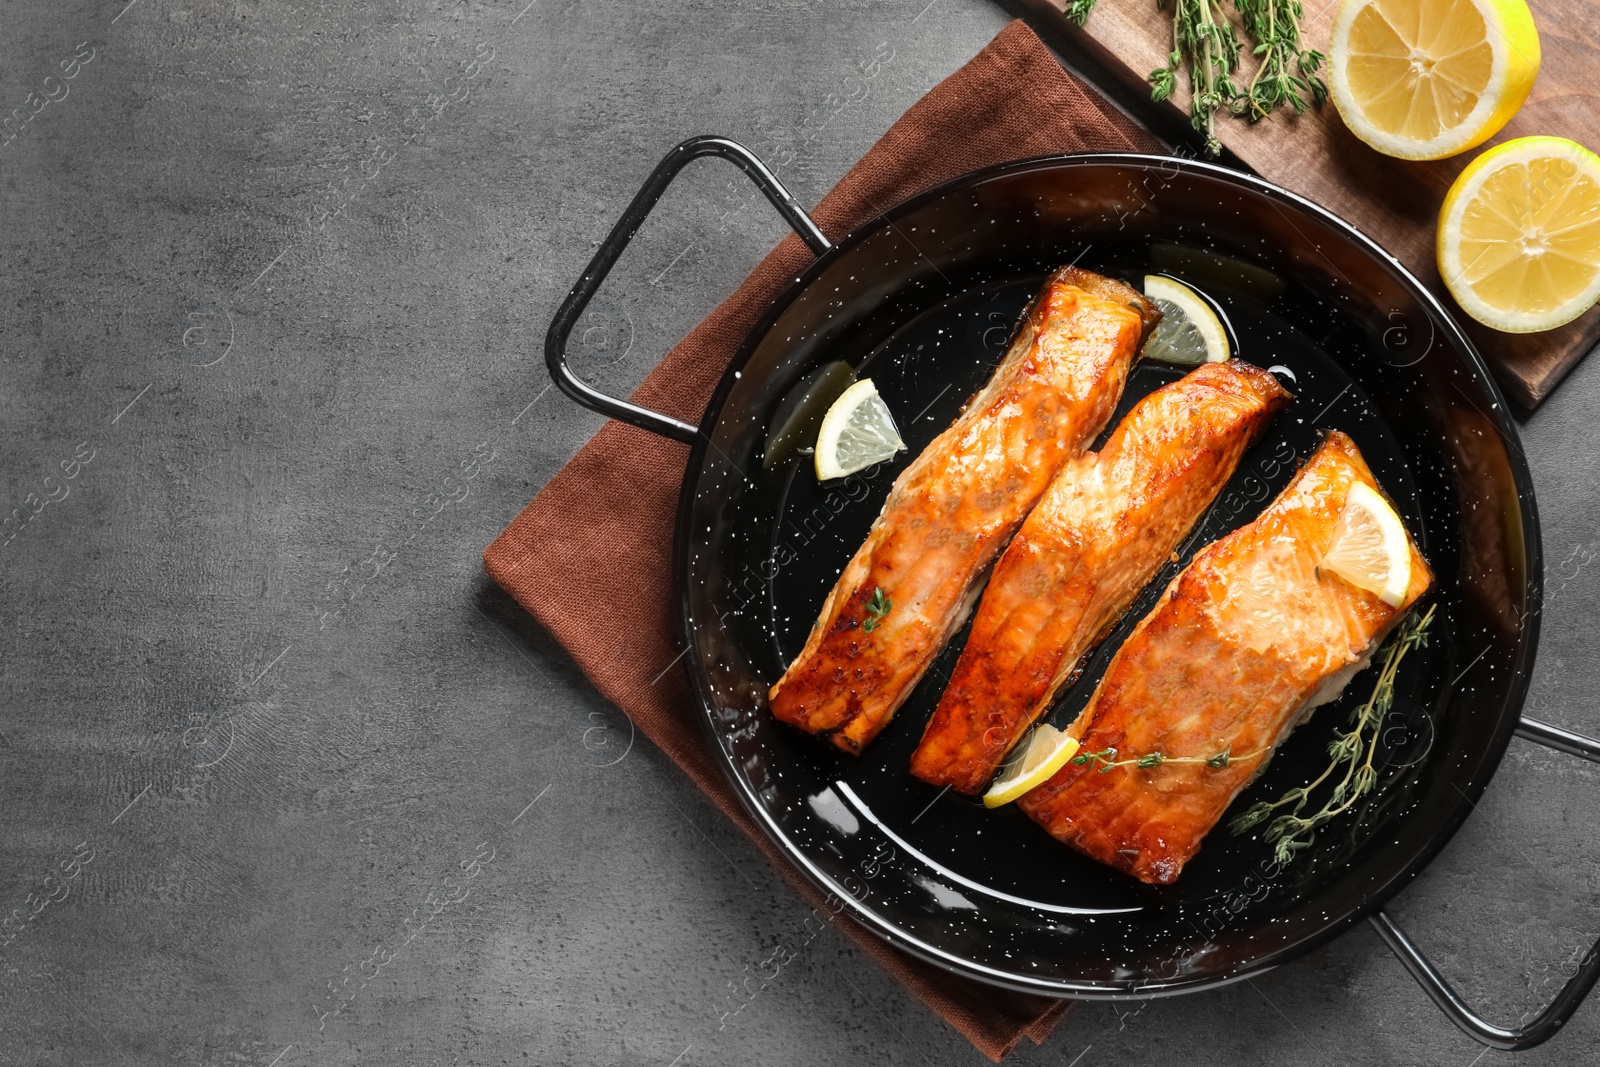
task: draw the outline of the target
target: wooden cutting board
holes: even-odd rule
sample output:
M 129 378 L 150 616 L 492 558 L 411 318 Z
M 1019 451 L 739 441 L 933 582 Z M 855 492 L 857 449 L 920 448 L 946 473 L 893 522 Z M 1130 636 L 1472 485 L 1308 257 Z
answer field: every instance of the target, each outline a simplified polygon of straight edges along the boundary
M 1600 307 L 1564 327 L 1538 334 L 1505 334 L 1483 327 L 1458 310 L 1440 280 L 1434 257 L 1435 223 L 1445 192 L 1456 176 L 1479 152 L 1503 141 L 1532 134 L 1560 134 L 1600 152 L 1600 4 L 1593 0 L 1529 0 L 1541 38 L 1542 63 L 1539 78 L 1526 104 L 1493 141 L 1449 160 L 1420 163 L 1397 160 L 1375 152 L 1349 133 L 1330 102 L 1301 116 L 1278 113 L 1255 125 L 1230 117 L 1218 117 L 1217 132 L 1224 145 L 1260 175 L 1319 204 L 1354 224 L 1393 254 L 1450 306 L 1494 369 L 1507 396 L 1526 409 L 1537 406 L 1600 338 Z M 1067 0 L 1024 0 L 1025 8 L 1059 28 L 1117 76 L 1147 91 L 1146 74 L 1163 65 L 1171 43 L 1171 6 L 1158 10 L 1154 0 L 1098 0 L 1084 27 L 1077 27 L 1063 14 Z M 1304 32 L 1309 45 L 1325 53 L 1337 0 L 1305 0 Z M 1187 121 L 1187 88 L 1165 106 Z M 1247 58 L 1244 81 L 1254 64 Z

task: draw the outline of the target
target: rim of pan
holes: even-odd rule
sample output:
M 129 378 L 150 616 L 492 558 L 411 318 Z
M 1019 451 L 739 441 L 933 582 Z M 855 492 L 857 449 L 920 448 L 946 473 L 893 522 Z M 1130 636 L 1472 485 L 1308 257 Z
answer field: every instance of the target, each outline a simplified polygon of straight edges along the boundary
M 1224 974 L 1153 981 L 1134 979 L 1124 982 L 1042 979 L 987 967 L 915 938 L 853 897 L 809 859 L 772 818 L 731 763 L 715 721 L 705 668 L 692 637 L 695 622 L 687 593 L 693 485 L 702 470 L 709 441 L 737 376 L 776 321 L 822 270 L 895 221 L 925 205 L 995 179 L 1029 171 L 1097 166 L 1178 168 L 1227 182 L 1279 201 L 1324 223 L 1389 268 L 1407 291 L 1437 322 L 1458 354 L 1489 388 L 1492 419 L 1508 454 L 1524 534 L 1523 549 L 1527 562 L 1525 601 L 1541 603 L 1543 579 L 1542 542 L 1530 471 L 1504 395 L 1480 354 L 1443 304 L 1396 258 L 1353 225 L 1311 201 L 1256 176 L 1187 158 L 1134 153 L 1088 153 L 1036 157 L 972 171 L 894 205 L 855 229 L 807 266 L 773 302 L 726 368 L 708 404 L 686 464 L 675 525 L 673 591 L 679 635 L 686 647 L 685 664 L 701 721 L 717 750 L 718 763 L 746 812 L 818 891 L 838 896 L 853 919 L 894 946 L 951 973 L 1022 993 L 1080 999 L 1149 999 L 1198 991 L 1254 977 L 1328 942 L 1375 912 L 1427 867 L 1460 828 L 1493 777 L 1511 742 L 1525 697 L 1540 630 L 1539 612 L 1529 612 L 1517 644 L 1510 692 L 1492 744 L 1487 746 L 1451 811 L 1417 851 L 1357 903 L 1343 907 L 1316 928 Z

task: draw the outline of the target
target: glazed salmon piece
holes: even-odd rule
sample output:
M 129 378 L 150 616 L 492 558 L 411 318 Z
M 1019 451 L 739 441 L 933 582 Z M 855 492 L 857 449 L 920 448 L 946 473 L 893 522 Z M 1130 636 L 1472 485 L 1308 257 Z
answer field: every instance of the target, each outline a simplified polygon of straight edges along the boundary
M 1209 363 L 1144 398 L 1127 414 L 1098 454 L 1086 454 L 1062 469 L 1001 557 L 984 592 L 966 647 L 911 762 L 913 774 L 925 781 L 974 795 L 984 787 L 1012 748 L 1072 678 L 1085 654 L 1098 642 L 1160 569 L 1235 471 L 1241 457 L 1290 398 L 1272 375 L 1245 362 Z
M 1319 567 L 1354 481 L 1379 488 L 1351 438 L 1333 431 L 1277 499 L 1257 519 L 1198 552 L 1116 654 L 1087 706 L 1068 729 L 1088 753 L 1114 748 L 1121 759 L 1161 752 L 1166 757 L 1209 757 L 1228 751 L 1227 766 L 1187 763 L 1101 768 L 1071 763 L 1018 801 L 1026 813 L 1058 839 L 1149 884 L 1171 884 L 1234 799 L 1263 769 L 1275 748 L 1315 707 L 1335 698 L 1429 584 L 1432 576 L 1413 542 L 1411 582 L 1398 608 Z
M 768 694 L 776 718 L 828 739 L 846 752 L 857 753 L 886 725 L 970 611 L 986 571 L 1063 464 L 1081 455 L 1113 413 L 1142 339 L 1160 317 L 1151 302 L 1122 283 L 1070 267 L 1053 273 L 1024 317 L 1014 341 L 987 384 L 968 402 L 959 418 L 897 477 L 883 510 L 824 603 L 805 647 Z

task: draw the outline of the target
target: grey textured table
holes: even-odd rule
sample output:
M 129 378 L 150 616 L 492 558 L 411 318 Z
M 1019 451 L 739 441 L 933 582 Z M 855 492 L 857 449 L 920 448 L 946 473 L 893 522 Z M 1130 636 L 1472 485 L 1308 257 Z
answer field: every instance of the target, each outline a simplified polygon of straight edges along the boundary
M 713 131 L 796 156 L 783 177 L 810 204 L 919 96 L 983 45 L 1007 16 L 982 0 L 891 0 L 871 5 L 538 0 L 413 4 L 105 0 L 7 6 L 0 18 L 0 88 L 12 138 L 0 146 L 0 443 L 5 508 L 27 516 L 0 550 L 0 910 L 20 916 L 0 950 L 0 1061 L 9 1064 L 656 1064 L 977 1063 L 979 1055 L 832 931 L 815 938 L 758 998 L 724 1022 L 728 988 L 771 952 L 803 910 L 785 884 L 481 573 L 480 550 L 600 424 L 548 387 L 537 353 L 552 309 L 651 163 L 680 136 Z M 1505 1022 L 1545 1000 L 1600 929 L 1600 770 L 1517 741 L 1476 815 L 1395 910 L 1462 990 Z M 1452 1029 L 1365 927 L 1263 981 L 1143 1007 L 1078 1006 L 1044 1047 L 1018 1049 L 1016 1064 L 1484 1064 L 1497 1059 Z M 622 390 L 741 278 L 782 229 L 728 169 L 698 164 L 629 252 L 586 330 L 585 370 Z M 1597 667 L 1600 364 L 1588 363 L 1525 428 L 1544 514 L 1551 594 L 1532 701 L 1542 717 L 1594 733 Z M 1592 1064 L 1600 1057 L 1600 1006 L 1592 1006 L 1525 1064 Z M 873 52 L 892 56 L 865 85 L 848 79 Z

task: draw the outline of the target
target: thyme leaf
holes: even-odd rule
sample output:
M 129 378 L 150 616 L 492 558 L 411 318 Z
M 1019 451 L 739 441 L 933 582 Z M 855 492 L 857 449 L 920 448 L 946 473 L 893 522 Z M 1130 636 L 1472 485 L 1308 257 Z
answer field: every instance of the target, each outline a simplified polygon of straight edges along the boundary
M 866 606 L 867 617 L 862 624 L 862 631 L 869 633 L 873 632 L 881 623 L 883 619 L 891 611 L 893 601 L 886 597 L 882 589 L 875 586 L 873 593 Z
M 1079 26 L 1084 24 L 1095 3 L 1095 0 L 1068 0 L 1065 11 L 1066 16 Z

